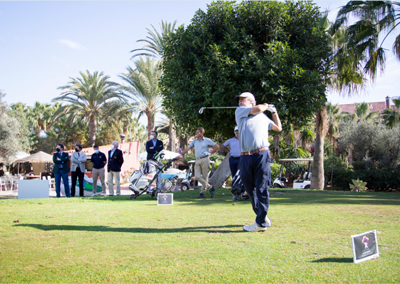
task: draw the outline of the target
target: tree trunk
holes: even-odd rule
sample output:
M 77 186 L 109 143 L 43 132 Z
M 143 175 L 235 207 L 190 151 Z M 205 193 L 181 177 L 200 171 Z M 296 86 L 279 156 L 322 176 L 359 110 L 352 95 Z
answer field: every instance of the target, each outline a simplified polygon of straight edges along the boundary
M 316 117 L 316 135 L 315 148 L 312 173 L 311 186 L 309 186 L 313 189 L 317 189 L 322 190 L 324 189 L 324 140 L 326 130 L 327 118 L 327 114 L 326 105 L 324 104 L 321 108 Z
M 175 152 L 176 152 L 175 142 L 176 140 L 176 134 L 174 129 L 173 128 L 173 124 L 172 119 L 170 119 L 169 130 L 169 139 L 170 151 Z
M 215 187 L 216 188 L 221 188 L 223 184 L 227 179 L 231 173 L 230 171 L 229 162 L 230 153 L 227 154 L 227 155 L 214 173 L 212 177 L 210 178 L 209 183 Z
M 90 131 L 90 145 L 93 147 L 95 144 L 95 130 L 96 132 L 95 120 L 93 116 L 91 116 L 90 119 L 90 125 L 89 123 Z
M 150 113 L 148 112 L 146 112 L 146 114 L 148 121 L 148 139 L 146 140 L 150 140 L 150 133 L 152 130 L 153 125 L 152 124 L 152 118 Z

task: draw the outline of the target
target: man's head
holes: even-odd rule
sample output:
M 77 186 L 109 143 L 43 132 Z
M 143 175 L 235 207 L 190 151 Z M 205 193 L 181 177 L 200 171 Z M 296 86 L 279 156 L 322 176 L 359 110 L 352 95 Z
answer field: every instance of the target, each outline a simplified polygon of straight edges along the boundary
M 119 143 L 115 141 L 113 141 L 111 145 L 112 150 L 113 149 L 117 149 L 119 145 Z
M 153 140 L 157 139 L 158 134 L 157 131 L 154 130 L 150 132 L 150 139 Z
M 239 133 L 238 127 L 237 125 L 234 129 L 234 133 L 237 138 Z
M 93 148 L 95 153 L 98 153 L 99 151 L 99 146 L 98 145 L 94 145 Z
M 245 92 L 236 97 L 236 98 L 239 102 L 239 106 L 242 107 L 254 107 L 256 104 L 255 98 L 253 94 L 249 92 Z
M 205 131 L 204 128 L 200 127 L 196 130 L 196 134 L 195 134 L 197 139 L 202 139 L 204 135 Z
M 61 151 L 65 150 L 64 149 L 64 145 L 62 144 L 57 144 L 56 149 L 58 152 Z
M 77 152 L 80 152 L 83 148 L 81 144 L 77 143 L 76 145 L 75 143 L 75 148 Z

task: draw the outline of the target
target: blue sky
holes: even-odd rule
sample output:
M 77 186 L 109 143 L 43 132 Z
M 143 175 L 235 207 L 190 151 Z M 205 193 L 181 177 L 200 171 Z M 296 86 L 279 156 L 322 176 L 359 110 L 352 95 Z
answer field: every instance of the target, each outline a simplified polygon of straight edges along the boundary
M 130 64 L 130 50 L 141 47 L 136 41 L 147 36 L 146 28 L 150 28 L 152 23 L 157 29 L 161 20 L 172 22 L 176 20 L 178 25 L 183 24 L 188 25 L 196 10 L 200 9 L 205 10 L 209 1 L 127 1 L 109 2 L 105 1 L 69 2 L 50 1 L 38 2 L 0 1 L 0 89 L 8 95 L 4 98 L 9 104 L 19 102 L 33 105 L 35 101 L 50 103 L 52 99 L 61 93 L 57 88 L 69 82 L 69 77 L 79 77 L 79 71 L 102 71 L 114 81 L 122 83 L 118 77 Z M 358 96 L 347 98 L 340 97 L 337 93 L 330 93 L 327 98 L 334 103 L 346 103 L 383 101 L 386 96 L 398 96 L 400 88 L 400 62 L 394 58 L 389 45 L 387 66 L 384 76 L 378 78 L 374 85 Z M 322 1 L 315 1 L 322 10 L 330 9 L 332 21 L 339 7 L 348 1 Z

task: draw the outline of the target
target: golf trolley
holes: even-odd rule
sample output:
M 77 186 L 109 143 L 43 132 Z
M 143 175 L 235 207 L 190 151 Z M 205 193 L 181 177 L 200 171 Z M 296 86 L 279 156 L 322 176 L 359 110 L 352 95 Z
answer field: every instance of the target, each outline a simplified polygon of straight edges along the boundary
M 237 201 L 247 199 L 249 199 L 249 196 L 243 194 L 246 192 L 242 181 L 240 175 L 240 170 L 237 170 L 236 174 L 235 175 L 232 179 L 231 185 L 232 185 L 231 191 L 232 195 L 232 199 L 233 201 Z
M 133 172 L 129 180 L 130 183 L 129 188 L 133 193 L 130 197 L 131 200 L 135 200 L 139 196 L 145 193 L 149 194 L 156 199 L 159 193 L 164 193 L 170 190 L 175 183 L 176 185 L 177 176 L 172 176 L 161 184 L 161 188 L 157 188 L 157 186 L 154 188 L 151 187 L 152 183 L 157 180 L 159 176 L 162 172 L 170 167 L 174 161 L 178 160 L 178 158 L 170 159 L 164 166 L 161 162 L 164 156 L 163 150 L 156 155 L 153 160 L 150 160 L 143 163 L 138 171 Z
M 300 158 L 298 159 L 280 159 L 279 162 L 281 162 L 281 166 L 280 170 L 279 177 L 274 180 L 273 185 L 272 187 L 277 188 L 285 188 L 287 187 L 287 183 L 288 181 L 286 176 L 284 177 L 282 176 L 283 172 L 284 164 L 290 162 L 308 162 L 308 168 L 306 172 L 302 172 L 300 176 L 302 176 L 301 177 L 293 181 L 293 188 L 300 189 L 306 189 L 310 188 L 311 180 L 311 163 L 314 159 Z

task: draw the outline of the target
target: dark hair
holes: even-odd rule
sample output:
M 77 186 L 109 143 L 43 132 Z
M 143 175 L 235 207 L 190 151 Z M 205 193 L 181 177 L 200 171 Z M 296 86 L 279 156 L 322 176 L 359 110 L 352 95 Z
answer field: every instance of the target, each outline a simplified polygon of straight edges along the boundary
M 75 143 L 75 147 L 78 147 L 81 151 L 82 149 L 83 148 L 81 144 L 77 143 L 76 145 Z
M 99 146 L 98 145 L 94 145 L 93 148 L 99 148 Z
M 156 136 L 158 136 L 158 132 L 155 130 L 151 131 L 151 132 L 155 133 Z
M 196 129 L 198 130 L 198 131 L 203 134 L 205 133 L 205 131 L 203 127 L 200 127 Z
M 59 145 L 61 149 L 64 149 L 64 145 L 62 144 L 57 144 L 58 147 Z

